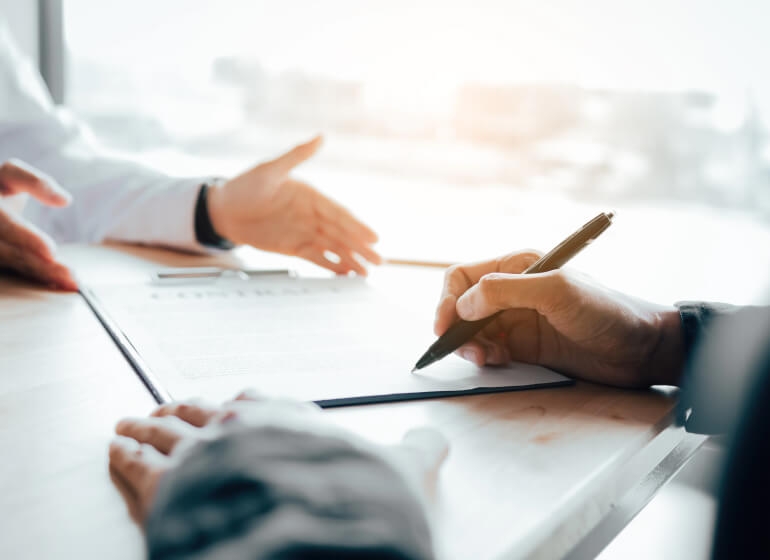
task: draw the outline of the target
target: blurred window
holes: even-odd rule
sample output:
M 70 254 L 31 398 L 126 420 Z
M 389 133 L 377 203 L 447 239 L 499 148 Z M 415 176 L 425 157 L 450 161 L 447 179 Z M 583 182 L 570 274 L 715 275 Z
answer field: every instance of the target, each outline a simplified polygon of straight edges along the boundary
M 770 211 L 770 149 L 766 138 L 770 113 L 770 77 L 761 58 L 770 46 L 763 28 L 770 17 L 766 2 L 639 0 L 633 3 L 610 0 L 527 2 L 506 0 L 444 1 L 273 0 L 163 0 L 65 0 L 65 33 L 69 60 L 66 100 L 109 146 L 132 153 L 173 149 L 198 157 L 246 157 L 263 145 L 276 146 L 283 140 L 322 131 L 332 140 L 322 158 L 337 165 L 466 184 L 494 182 L 610 201 L 645 198 L 694 199 L 716 205 Z
M 573 265 L 599 275 L 607 283 L 658 301 L 695 298 L 751 302 L 764 300 L 770 280 L 770 73 L 766 71 L 768 4 L 765 0 L 583 0 L 215 0 L 63 0 L 67 66 L 65 102 L 89 123 L 104 145 L 180 175 L 231 174 L 322 131 L 326 146 L 297 173 L 351 208 L 381 234 L 380 251 L 393 257 L 474 260 L 523 247 L 547 248 L 599 209 L 619 210 L 618 226 L 594 250 L 583 252 Z M 740 263 L 742 274 L 736 275 L 728 262 Z

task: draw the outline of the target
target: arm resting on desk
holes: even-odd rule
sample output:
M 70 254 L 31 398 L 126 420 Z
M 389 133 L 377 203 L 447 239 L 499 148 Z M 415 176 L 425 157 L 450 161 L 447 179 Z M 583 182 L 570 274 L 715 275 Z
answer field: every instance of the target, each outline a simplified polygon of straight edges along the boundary
M 335 437 L 321 437 L 275 427 L 251 428 L 233 430 L 216 440 L 197 444 L 179 467 L 167 473 L 161 482 L 145 527 L 150 558 L 208 558 L 235 557 L 268 559 L 294 557 L 333 558 L 420 559 L 432 557 L 429 530 L 422 508 L 398 474 L 383 460 Z
M 763 357 L 767 355 L 768 341 L 770 334 L 770 307 L 740 307 L 719 303 L 693 302 L 681 302 L 677 304 L 680 312 L 683 338 L 688 360 L 682 382 L 683 394 L 678 407 L 679 422 L 684 424 L 688 431 L 709 434 L 720 434 L 729 432 L 742 414 L 750 391 L 760 383 L 766 369 L 762 367 Z

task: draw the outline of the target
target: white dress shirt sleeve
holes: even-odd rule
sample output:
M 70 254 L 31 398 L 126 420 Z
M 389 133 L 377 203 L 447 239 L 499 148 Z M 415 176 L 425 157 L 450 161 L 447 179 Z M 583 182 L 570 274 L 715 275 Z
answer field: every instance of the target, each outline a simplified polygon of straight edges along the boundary
M 98 242 L 110 240 L 159 245 L 193 251 L 205 250 L 196 240 L 194 230 L 194 209 L 199 189 L 205 178 L 174 178 L 131 161 L 107 156 L 100 152 L 87 129 L 65 110 L 55 107 L 39 74 L 31 61 L 23 56 L 13 42 L 4 23 L 0 19 L 0 163 L 15 158 L 25 161 L 49 175 L 73 195 L 73 202 L 67 208 L 51 208 L 30 199 L 24 210 L 24 216 L 60 242 Z

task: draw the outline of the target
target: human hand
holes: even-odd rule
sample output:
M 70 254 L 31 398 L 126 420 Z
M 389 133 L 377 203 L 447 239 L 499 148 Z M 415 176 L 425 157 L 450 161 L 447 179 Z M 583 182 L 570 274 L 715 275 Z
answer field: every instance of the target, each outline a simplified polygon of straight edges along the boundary
M 370 246 L 377 241 L 377 235 L 348 211 L 307 184 L 289 177 L 291 170 L 314 155 L 321 144 L 321 136 L 298 146 L 274 160 L 261 164 L 221 185 L 213 187 L 209 194 L 208 204 L 211 223 L 217 233 L 237 244 L 248 244 L 260 249 L 303 258 L 339 274 L 346 274 L 351 271 L 365 276 L 366 270 L 355 254 L 374 264 L 380 264 L 381 258 Z M 328 259 L 325 255 L 327 251 L 337 255 L 339 262 Z
M 0 205 L 0 268 L 10 269 L 26 277 L 59 289 L 77 291 L 77 285 L 68 268 L 57 261 L 55 255 L 55 245 L 52 239 L 32 224 L 23 219 L 19 213 L 10 209 L 7 205 Z M 9 160 L 0 166 L 0 197 L 12 197 L 26 192 L 41 202 L 53 206 L 66 206 L 72 198 L 55 181 L 19 160 Z
M 487 326 L 470 342 L 458 349 L 458 354 L 480 366 L 487 364 L 503 364 L 512 360 L 542 365 L 574 377 L 625 387 L 644 387 L 654 384 L 677 384 L 683 367 L 684 355 L 679 314 L 675 308 L 656 305 L 604 287 L 584 275 L 565 269 L 526 275 L 520 274 L 540 257 L 540 253 L 525 251 L 484 262 L 453 266 L 447 272 L 434 326 L 437 335 L 443 334 L 457 319 L 478 320 L 504 309 L 500 316 Z
M 317 406 L 309 403 L 261 398 L 252 392 L 244 392 L 234 400 L 217 407 L 191 401 L 166 404 L 159 407 L 147 418 L 128 418 L 120 421 L 116 427 L 117 436 L 110 446 L 110 469 L 120 482 L 132 516 L 141 523 L 151 509 L 160 478 L 183 462 L 187 451 L 197 442 L 214 439 L 223 434 L 228 423 L 235 421 L 254 427 L 272 426 L 309 433 L 319 436 L 337 436 L 353 443 L 357 448 L 377 453 L 392 464 L 416 492 L 428 492 L 447 453 L 447 441 L 435 430 L 424 428 L 409 431 L 398 445 L 386 446 L 372 444 L 324 421 Z

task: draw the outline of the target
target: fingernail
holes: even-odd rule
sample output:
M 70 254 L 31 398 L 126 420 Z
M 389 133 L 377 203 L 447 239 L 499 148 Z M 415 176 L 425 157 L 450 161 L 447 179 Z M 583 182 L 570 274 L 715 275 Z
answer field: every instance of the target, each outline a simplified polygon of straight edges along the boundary
M 462 357 L 469 361 L 473 362 L 475 364 L 478 360 L 478 352 L 473 349 L 465 349 L 461 351 Z
M 233 411 L 227 411 L 219 420 L 220 424 L 224 424 L 229 423 L 237 419 L 239 417 L 238 416 L 237 412 Z

